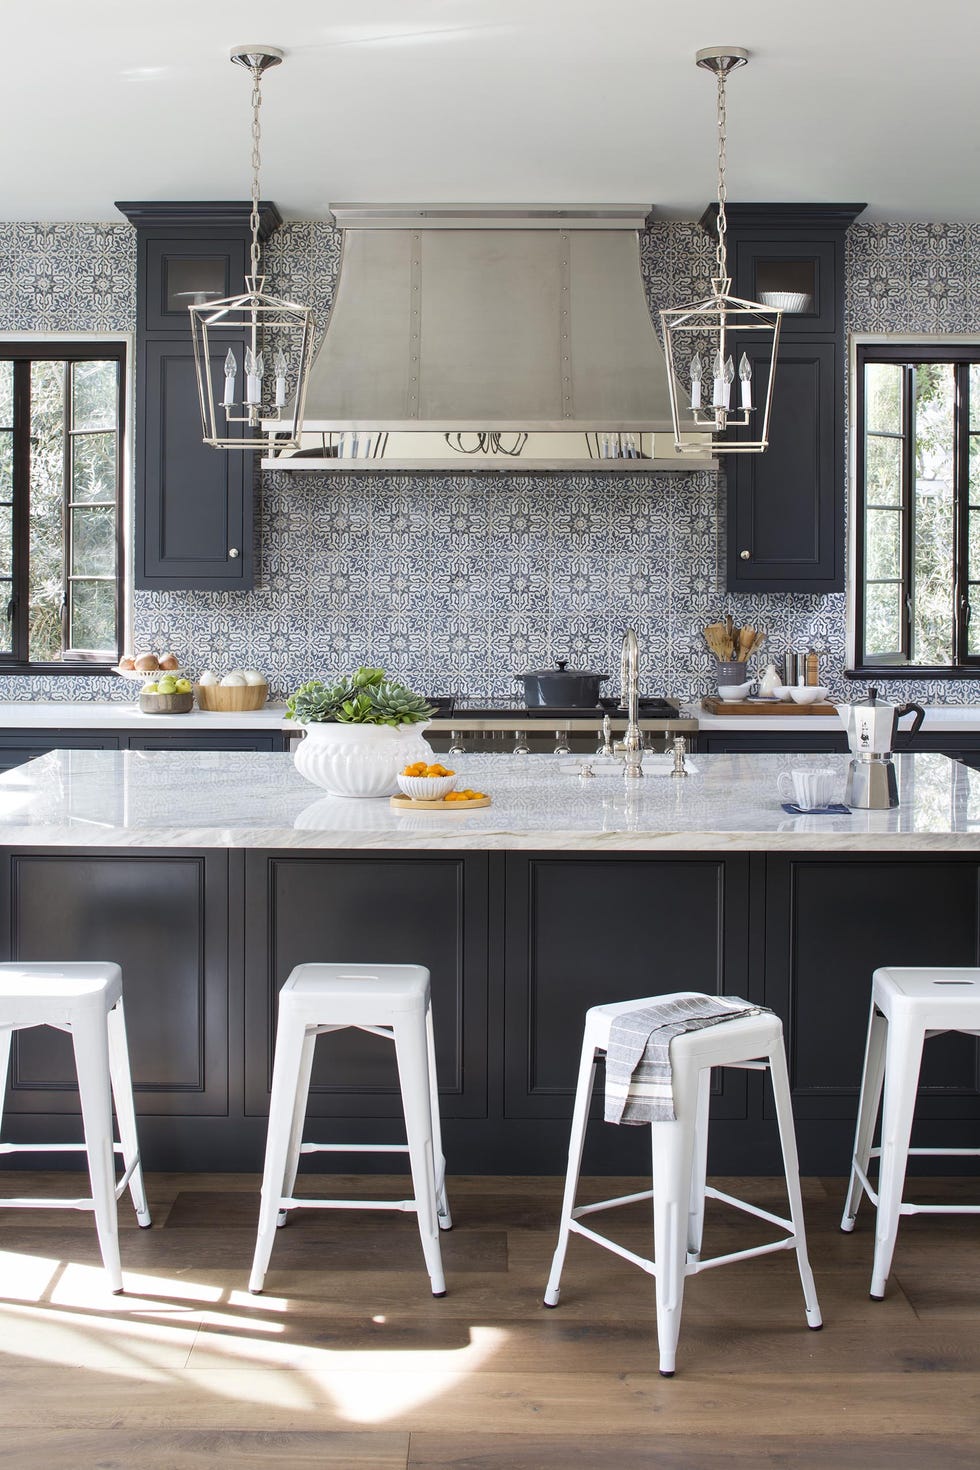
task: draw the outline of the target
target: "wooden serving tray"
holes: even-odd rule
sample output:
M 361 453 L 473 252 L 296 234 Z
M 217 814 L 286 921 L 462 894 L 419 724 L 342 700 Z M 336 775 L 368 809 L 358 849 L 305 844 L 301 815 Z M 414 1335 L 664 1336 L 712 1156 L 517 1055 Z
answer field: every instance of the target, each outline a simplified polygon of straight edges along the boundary
M 730 702 L 724 701 L 716 696 L 707 696 L 702 698 L 702 708 L 708 713 L 726 715 L 834 715 L 838 713 L 836 705 L 825 701 L 807 704 L 799 704 L 794 701 L 744 700 Z
M 392 808 L 400 810 L 431 810 L 454 811 L 490 806 L 491 798 L 486 796 L 470 799 L 448 802 L 443 798 L 431 800 L 417 799 L 402 795 L 398 795 L 390 797 L 390 804 Z

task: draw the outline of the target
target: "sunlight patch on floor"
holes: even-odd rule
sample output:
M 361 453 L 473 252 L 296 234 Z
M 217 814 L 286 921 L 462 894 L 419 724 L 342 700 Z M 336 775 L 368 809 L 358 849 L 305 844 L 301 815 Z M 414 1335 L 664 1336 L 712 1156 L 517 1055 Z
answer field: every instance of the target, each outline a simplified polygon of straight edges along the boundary
M 506 1329 L 447 1320 L 447 1331 L 460 1333 L 459 1345 L 437 1349 L 386 1348 L 369 1326 L 372 1346 L 334 1349 L 302 1340 L 303 1316 L 289 1318 L 289 1298 L 259 1296 L 179 1278 L 126 1272 L 124 1296 L 110 1293 L 103 1268 L 11 1252 L 0 1254 L 0 1341 L 0 1354 L 10 1364 L 21 1358 L 60 1367 L 84 1368 L 150 1384 L 183 1383 L 227 1400 L 258 1403 L 285 1410 L 333 1410 L 347 1423 L 378 1426 L 444 1393 L 488 1362 L 508 1338 Z M 371 1315 L 372 1328 L 385 1325 L 384 1312 Z M 320 1330 L 318 1317 L 311 1319 L 311 1330 Z

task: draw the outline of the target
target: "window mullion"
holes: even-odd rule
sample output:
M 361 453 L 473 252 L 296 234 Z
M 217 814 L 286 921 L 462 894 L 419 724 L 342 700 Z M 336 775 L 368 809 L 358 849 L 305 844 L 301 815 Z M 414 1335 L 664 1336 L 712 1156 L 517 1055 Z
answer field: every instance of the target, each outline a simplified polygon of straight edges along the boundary
M 12 521 L 13 563 L 11 653 L 17 662 L 26 662 L 29 655 L 30 506 L 29 493 L 31 470 L 31 361 L 18 359 L 14 363 L 13 505 Z
M 969 403 L 969 366 L 959 363 L 955 368 L 956 387 L 954 429 L 954 494 L 954 555 L 953 578 L 954 604 L 953 635 L 953 666 L 961 665 L 967 661 L 969 641 L 968 634 L 967 535 L 968 527 L 968 473 L 964 475 L 964 447 L 968 451 Z
M 911 663 L 914 592 L 913 581 L 914 507 L 915 457 L 915 365 L 907 365 L 903 371 L 903 388 L 902 413 L 904 436 L 901 497 L 902 513 L 901 574 L 902 578 L 901 597 L 901 651 L 906 663 Z

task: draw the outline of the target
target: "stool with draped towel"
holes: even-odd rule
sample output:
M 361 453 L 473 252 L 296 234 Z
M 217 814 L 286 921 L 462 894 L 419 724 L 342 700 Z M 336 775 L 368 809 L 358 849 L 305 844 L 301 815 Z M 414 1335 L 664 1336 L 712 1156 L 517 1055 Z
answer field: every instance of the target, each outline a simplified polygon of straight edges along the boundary
M 582 1235 L 655 1276 L 660 1371 L 666 1377 L 674 1374 L 685 1278 L 714 1266 L 787 1248 L 796 1250 L 808 1325 L 817 1330 L 822 1322 L 806 1246 L 796 1144 L 781 1022 L 777 1016 L 738 998 L 683 993 L 595 1006 L 587 1012 L 574 1107 L 558 1242 L 544 1299 L 545 1306 L 556 1307 L 569 1233 Z M 789 1220 L 705 1186 L 710 1072 L 715 1065 L 769 1071 L 773 1086 L 789 1206 Z M 651 1124 L 654 1189 L 576 1207 L 575 1201 L 598 1056 L 605 1055 L 607 1076 L 606 1120 Z M 788 1232 L 777 1241 L 704 1260 L 700 1259 L 705 1197 L 719 1200 Z M 585 1215 L 647 1199 L 653 1199 L 655 1259 L 644 1258 L 580 1223 Z

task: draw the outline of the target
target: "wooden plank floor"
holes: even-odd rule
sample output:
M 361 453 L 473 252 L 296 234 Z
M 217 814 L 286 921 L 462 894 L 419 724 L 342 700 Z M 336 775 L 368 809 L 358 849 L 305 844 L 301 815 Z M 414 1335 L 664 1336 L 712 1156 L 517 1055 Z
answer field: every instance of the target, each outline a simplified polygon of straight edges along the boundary
M 148 1178 L 155 1228 L 140 1232 L 126 1200 L 119 1206 L 126 1296 L 112 1297 L 104 1285 L 91 1217 L 62 1211 L 0 1210 L 0 1463 L 12 1469 L 213 1470 L 217 1467 L 378 1470 L 693 1470 L 943 1470 L 977 1465 L 980 1412 L 980 1224 L 975 1217 L 914 1217 L 903 1221 L 889 1294 L 881 1305 L 869 1301 L 872 1213 L 866 1204 L 851 1237 L 838 1231 L 843 1180 L 804 1181 L 811 1252 L 826 1328 L 807 1331 L 794 1257 L 788 1252 L 709 1272 L 688 1282 L 676 1378 L 658 1377 L 653 1284 L 632 1266 L 580 1239 L 571 1242 L 559 1309 L 542 1310 L 561 1190 L 560 1179 L 462 1178 L 450 1181 L 455 1230 L 442 1238 L 449 1295 L 432 1299 L 410 1215 L 299 1213 L 279 1235 L 263 1296 L 246 1292 L 257 1210 L 257 1178 L 239 1175 L 158 1175 Z M 711 1205 L 704 1249 L 711 1255 L 770 1237 L 767 1226 Z M 85 1192 L 79 1175 L 3 1173 L 0 1194 Z M 606 1219 L 612 1233 L 635 1250 L 649 1249 L 648 1206 L 634 1206 Z M 385 1180 L 306 1177 L 303 1192 L 385 1194 Z M 781 1180 L 720 1181 L 720 1187 L 778 1209 Z M 919 1181 L 918 1198 L 980 1198 L 977 1181 Z M 585 1181 L 583 1199 L 644 1188 L 642 1181 Z

